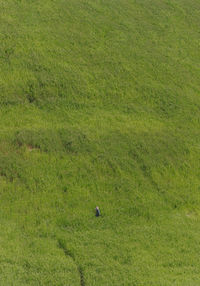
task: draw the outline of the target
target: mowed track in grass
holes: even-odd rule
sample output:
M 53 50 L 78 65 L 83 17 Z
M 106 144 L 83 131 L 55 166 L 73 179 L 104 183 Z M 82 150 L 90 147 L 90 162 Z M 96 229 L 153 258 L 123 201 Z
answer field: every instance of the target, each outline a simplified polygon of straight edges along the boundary
M 168 286 L 182 286 L 199 285 L 200 252 L 200 170 L 200 74 L 199 33 L 200 3 L 196 0 L 132 1 L 76 0 L 68 1 L 58 0 L 34 1 L 0 0 L 0 215 L 0 285 L 47 285 Z M 100 206 L 102 217 L 97 218 L 93 215 L 96 204 Z

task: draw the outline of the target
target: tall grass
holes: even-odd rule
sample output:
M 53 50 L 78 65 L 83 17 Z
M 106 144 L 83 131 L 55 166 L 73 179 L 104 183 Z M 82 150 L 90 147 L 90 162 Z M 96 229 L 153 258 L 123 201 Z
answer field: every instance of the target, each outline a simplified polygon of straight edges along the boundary
M 199 16 L 200 6 L 197 0 L 153 1 L 122 0 L 118 1 L 77 0 L 69 1 L 22 1 L 0 0 L 0 170 L 0 285 L 97 285 L 180 286 L 199 285 L 199 252 L 200 232 L 199 223 L 200 199 L 199 195 L 200 139 L 199 126 L 200 120 L 199 77 Z M 95 218 L 94 209 L 98 205 L 101 211 L 101 217 Z

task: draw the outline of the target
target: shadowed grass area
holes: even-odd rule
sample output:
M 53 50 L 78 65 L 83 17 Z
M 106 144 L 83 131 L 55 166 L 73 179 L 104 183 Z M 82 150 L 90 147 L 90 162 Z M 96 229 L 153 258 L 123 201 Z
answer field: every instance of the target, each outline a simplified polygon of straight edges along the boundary
M 0 285 L 79 285 L 184 286 L 200 284 L 199 271 L 200 262 L 199 255 L 200 229 L 199 225 L 200 183 L 200 106 L 199 31 L 200 5 L 198 1 L 174 0 L 155 1 L 122 0 L 118 1 L 88 0 L 6 1 L 0 0 L 0 201 Z M 96 205 L 100 207 L 102 217 L 96 218 L 94 212 Z

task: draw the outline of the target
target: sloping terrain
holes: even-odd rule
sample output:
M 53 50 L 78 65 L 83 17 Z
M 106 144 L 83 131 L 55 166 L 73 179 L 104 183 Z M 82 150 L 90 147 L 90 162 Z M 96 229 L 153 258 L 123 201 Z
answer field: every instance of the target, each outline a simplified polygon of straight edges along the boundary
M 117 1 L 99 0 L 0 0 L 0 285 L 17 285 L 120 286 L 200 286 L 200 150 L 200 36 L 199 32 L 200 2 L 196 0 L 121 0 Z M 97 204 L 101 210 L 102 216 L 97 219 L 93 213 Z

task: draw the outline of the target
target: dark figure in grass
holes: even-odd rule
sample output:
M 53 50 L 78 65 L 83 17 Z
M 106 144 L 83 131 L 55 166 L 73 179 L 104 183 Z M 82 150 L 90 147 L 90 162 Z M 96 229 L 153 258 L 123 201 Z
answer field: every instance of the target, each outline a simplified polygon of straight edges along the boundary
M 95 210 L 95 214 L 97 218 L 98 217 L 100 216 L 100 210 L 98 206 L 97 206 Z

